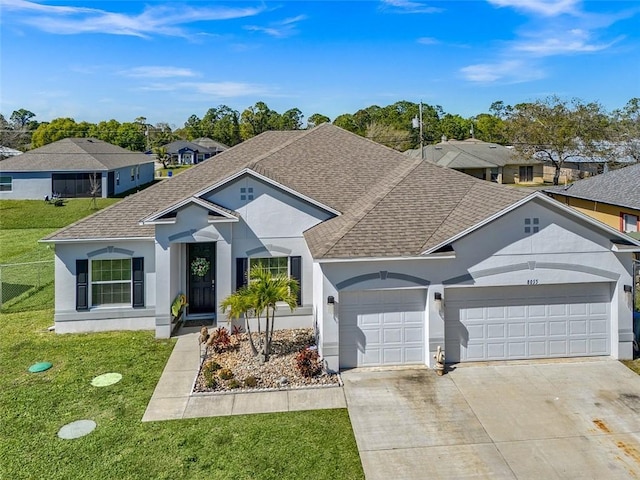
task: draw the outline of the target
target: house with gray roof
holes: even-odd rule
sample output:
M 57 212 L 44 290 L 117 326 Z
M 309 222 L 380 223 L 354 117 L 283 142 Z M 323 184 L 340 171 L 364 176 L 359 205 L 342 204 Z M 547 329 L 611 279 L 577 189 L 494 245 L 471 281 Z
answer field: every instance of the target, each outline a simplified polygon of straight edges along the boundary
M 545 190 L 551 197 L 596 219 L 624 233 L 640 238 L 640 163 L 581 180 L 564 186 L 557 186 Z
M 222 151 L 215 146 L 211 148 L 198 143 L 182 140 L 178 140 L 165 145 L 164 146 L 172 164 L 185 165 L 191 165 L 199 163 L 213 156 Z
M 191 142 L 208 148 L 215 151 L 216 154 L 228 150 L 229 146 L 217 141 L 207 137 L 203 137 L 192 140 L 194 141 Z
M 406 154 L 412 157 L 421 157 L 434 164 L 459 171 L 477 178 L 502 184 L 534 184 L 543 182 L 543 162 L 536 159 L 519 157 L 512 148 L 472 138 L 461 141 L 457 140 L 448 140 L 444 136 L 440 143 L 424 146 L 421 153 L 420 148 L 407 151 Z
M 297 309 L 277 308 L 276 327 L 313 327 L 317 334 L 318 348 L 327 368 L 333 371 L 362 366 L 433 365 L 437 347 L 443 347 L 448 362 L 594 356 L 632 358 L 633 337 L 632 314 L 627 295 L 635 252 L 640 251 L 640 242 L 539 192 L 526 192 L 481 180 L 396 151 L 327 123 L 308 130 L 266 132 L 218 154 L 215 162 L 204 162 L 42 239 L 55 245 L 55 331 L 59 333 L 120 329 L 154 329 L 157 337 L 169 337 L 176 326 L 170 308 L 173 299 L 184 293 L 187 297 L 186 319 L 227 326 L 227 319 L 220 307 L 220 301 L 247 283 L 252 264 L 268 265 L 271 271 L 295 278 L 300 284 Z
M 94 175 L 99 184 L 101 197 L 111 197 L 152 182 L 154 178 L 154 159 L 140 152 L 134 152 L 95 138 L 66 138 L 16 156 L 0 161 L 0 199 L 43 199 L 47 196 L 58 195 L 65 198 L 90 197 L 91 182 Z

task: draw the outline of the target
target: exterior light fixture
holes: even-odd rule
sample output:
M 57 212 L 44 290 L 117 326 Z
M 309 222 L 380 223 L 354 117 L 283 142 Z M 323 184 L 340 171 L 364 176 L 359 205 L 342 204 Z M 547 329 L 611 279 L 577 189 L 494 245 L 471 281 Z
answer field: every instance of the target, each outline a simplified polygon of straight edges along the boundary
M 440 292 L 435 292 L 434 295 L 434 300 L 438 302 L 441 302 L 442 300 L 442 293 Z
M 335 304 L 335 300 L 333 296 L 328 296 L 327 299 L 327 303 L 328 305 L 332 305 Z
M 624 292 L 627 293 L 631 293 L 632 291 L 632 286 L 630 285 L 624 285 Z

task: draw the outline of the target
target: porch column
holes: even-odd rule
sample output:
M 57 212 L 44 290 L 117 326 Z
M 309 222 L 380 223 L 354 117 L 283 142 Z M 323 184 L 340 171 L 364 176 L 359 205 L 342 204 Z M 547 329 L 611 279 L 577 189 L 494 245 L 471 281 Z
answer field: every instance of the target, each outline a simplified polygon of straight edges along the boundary
M 173 299 L 171 295 L 171 249 L 169 243 L 165 246 L 156 241 L 155 246 L 156 280 L 156 338 L 169 338 L 171 335 L 171 317 L 170 313 L 171 305 Z
M 435 361 L 434 356 L 439 345 L 445 352 L 445 360 L 447 353 L 445 347 L 445 325 L 444 306 L 446 301 L 443 284 L 431 284 L 428 290 L 427 299 L 427 318 L 425 328 L 426 332 L 428 349 L 426 363 L 431 368 L 435 368 Z

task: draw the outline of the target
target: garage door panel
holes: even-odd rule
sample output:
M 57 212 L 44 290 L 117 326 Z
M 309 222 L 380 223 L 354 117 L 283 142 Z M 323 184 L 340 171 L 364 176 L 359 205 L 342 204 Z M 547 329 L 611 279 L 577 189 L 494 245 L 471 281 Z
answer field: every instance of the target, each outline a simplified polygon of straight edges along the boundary
M 450 288 L 445 291 L 445 341 L 447 361 L 461 361 L 603 355 L 610 354 L 610 320 L 609 315 L 610 285 L 605 283 L 600 284 L 552 285 L 531 287 L 477 288 Z
M 340 294 L 339 326 L 340 330 L 340 368 L 347 368 L 362 366 L 417 364 L 424 363 L 424 314 L 426 302 L 426 289 L 416 290 L 370 291 L 362 292 L 344 292 Z M 357 350 L 357 355 L 353 355 L 353 350 Z

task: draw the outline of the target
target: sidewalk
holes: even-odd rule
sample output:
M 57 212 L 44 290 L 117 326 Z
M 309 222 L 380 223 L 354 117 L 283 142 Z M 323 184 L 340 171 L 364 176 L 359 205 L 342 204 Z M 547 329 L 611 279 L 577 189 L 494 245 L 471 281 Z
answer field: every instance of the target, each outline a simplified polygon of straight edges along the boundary
M 200 351 L 198 343 L 198 329 L 186 329 L 182 328 L 176 344 L 153 394 L 142 419 L 143 422 L 176 419 L 294 411 L 321 409 L 346 408 L 344 392 L 342 387 L 329 387 L 247 393 L 217 394 L 190 394 L 200 365 Z

